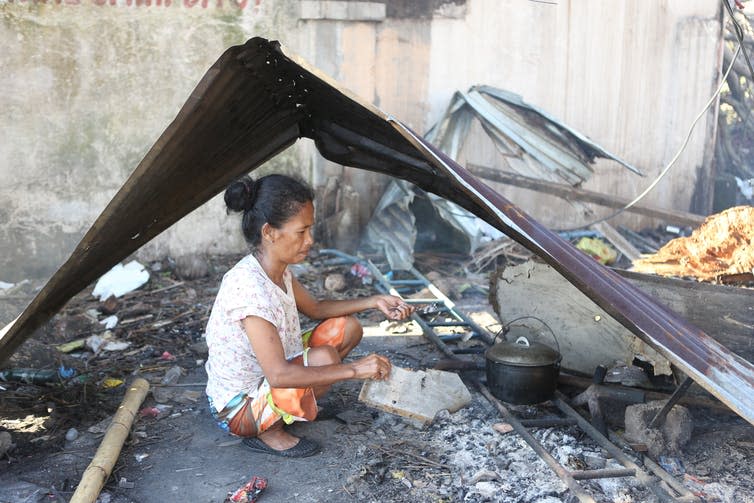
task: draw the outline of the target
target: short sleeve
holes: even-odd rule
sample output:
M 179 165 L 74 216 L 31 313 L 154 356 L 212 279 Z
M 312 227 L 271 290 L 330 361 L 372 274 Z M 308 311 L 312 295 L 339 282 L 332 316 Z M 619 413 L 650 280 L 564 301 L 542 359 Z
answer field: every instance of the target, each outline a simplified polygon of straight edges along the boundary
M 266 320 L 279 328 L 281 324 L 280 313 L 280 307 L 274 304 L 276 297 L 270 292 L 262 278 L 257 274 L 234 274 L 223 286 L 226 291 L 222 293 L 225 300 L 225 310 L 229 321 L 240 321 L 249 316 L 256 316 Z

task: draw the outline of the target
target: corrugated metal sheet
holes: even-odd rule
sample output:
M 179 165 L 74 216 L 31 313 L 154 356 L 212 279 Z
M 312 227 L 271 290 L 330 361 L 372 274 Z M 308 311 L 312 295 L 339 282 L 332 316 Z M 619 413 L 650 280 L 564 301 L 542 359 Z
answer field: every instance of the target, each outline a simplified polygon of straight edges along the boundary
M 593 172 L 592 165 L 596 157 L 612 159 L 637 174 L 642 174 L 639 170 L 617 156 L 607 151 L 581 134 L 537 107 L 527 104 L 519 95 L 489 86 L 474 86 L 466 92 L 455 92 L 445 114 L 426 136 L 428 140 L 439 147 L 453 159 L 457 159 L 469 132 L 470 126 L 474 119 L 478 120 L 501 154 L 502 163 L 510 170 L 532 177 L 553 181 L 564 181 L 572 185 L 577 185 L 589 179 Z
M 452 200 L 492 224 L 539 255 L 611 315 L 754 425 L 754 366 L 663 307 L 610 270 L 604 268 L 541 225 L 396 120 L 358 99 L 305 63 L 283 53 L 277 43 L 257 38 L 227 50 L 206 74 L 172 124 L 168 127 L 75 249 L 68 261 L 58 270 L 17 320 L 0 331 L 0 361 L 5 361 L 20 343 L 53 316 L 67 301 L 132 252 L 220 191 L 234 178 L 257 167 L 302 136 L 313 138 L 322 155 L 333 161 L 386 174 L 412 182 L 423 189 Z

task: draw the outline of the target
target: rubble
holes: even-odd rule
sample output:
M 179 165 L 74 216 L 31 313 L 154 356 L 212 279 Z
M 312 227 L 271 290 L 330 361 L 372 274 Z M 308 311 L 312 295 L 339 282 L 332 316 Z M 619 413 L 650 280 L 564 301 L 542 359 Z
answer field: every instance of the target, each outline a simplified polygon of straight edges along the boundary
M 44 451 L 45 465 L 56 467 L 22 498 L 39 489 L 39 495 L 48 493 L 50 484 L 62 489 L 65 473 L 80 473 L 57 464 L 63 459 L 80 462 L 86 448 L 93 450 L 113 418 L 109 417 L 90 434 L 86 428 L 116 410 L 122 390 L 103 390 L 98 386 L 106 377 L 123 378 L 136 370 L 153 382 L 152 390 L 167 389 L 176 391 L 163 405 L 148 397 L 119 461 L 115 480 L 105 488 L 114 503 L 141 501 L 145 473 L 157 471 L 164 457 L 207 456 L 205 446 L 219 447 L 229 459 L 249 455 L 237 441 L 216 433 L 200 390 L 184 386 L 200 384 L 202 371 L 194 362 L 207 349 L 200 336 L 223 269 L 239 257 L 214 258 L 219 265 L 216 276 L 178 284 L 169 275 L 156 277 L 145 288 L 120 299 L 126 319 L 142 316 L 150 305 L 156 315 L 133 323 L 128 330 L 116 326 L 113 333 L 133 343 L 127 351 L 95 354 L 83 349 L 55 356 L 70 359 L 87 381 L 70 380 L 66 385 L 7 383 L 9 390 L 0 395 L 7 412 L 13 403 L 28 411 L 39 405 L 38 414 L 48 430 L 13 435 L 21 451 L 10 451 L 14 457 Z M 323 406 L 332 410 L 334 419 L 323 419 L 305 427 L 322 433 L 329 444 L 320 462 L 344 476 L 323 498 L 336 502 L 352 501 L 459 501 L 480 502 L 492 494 L 490 501 L 554 502 L 567 501 L 570 496 L 560 481 L 516 433 L 508 432 L 499 417 L 477 393 L 471 393 L 471 405 L 454 413 L 440 411 L 432 423 L 419 429 L 406 419 L 370 408 L 356 401 L 360 383 L 350 382 L 337 386 Z M 694 438 L 675 455 L 685 469 L 683 484 L 721 502 L 738 503 L 754 494 L 746 457 L 751 431 L 747 424 L 736 441 L 724 436 L 730 423 L 702 419 L 701 440 Z M 573 470 L 584 463 L 591 468 L 615 468 L 604 452 L 573 428 L 533 428 L 533 435 L 553 450 L 557 459 Z M 63 319 L 77 317 L 98 302 L 85 293 L 75 299 L 58 315 L 41 339 L 26 342 L 44 343 L 48 353 L 61 342 L 72 339 L 72 334 L 54 327 L 77 326 L 76 330 L 100 330 L 97 326 Z M 652 501 L 652 496 L 626 478 L 588 482 L 587 486 L 597 501 Z M 393 362 L 407 368 L 427 368 L 439 357 L 418 337 L 411 348 L 398 350 L 391 344 L 379 350 L 390 356 Z M 318 295 L 324 295 L 322 279 L 326 274 L 347 272 L 350 265 L 330 266 L 313 260 L 298 276 Z M 358 277 L 347 276 L 350 289 L 332 296 L 371 295 Z M 237 478 L 215 489 L 217 499 L 240 485 L 248 475 L 223 467 Z M 189 376 L 168 386 L 156 386 L 176 364 Z M 523 417 L 536 418 L 553 412 L 548 404 L 516 410 Z M 280 489 L 280 478 L 270 478 L 270 498 L 292 496 Z M 73 425 L 82 433 L 77 440 L 63 446 L 64 434 Z M 47 403 L 76 403 L 76 407 L 60 407 L 48 418 Z M 133 490 L 117 486 L 121 476 L 137 485 Z M 198 445 L 182 441 L 201 434 L 208 436 Z M 367 313 L 362 316 L 369 325 L 383 318 Z M 721 432 L 704 431 L 704 424 L 714 424 Z M 30 445 L 29 437 L 47 439 Z M 699 423 L 698 411 L 691 408 L 695 423 Z M 166 351 L 176 359 L 162 359 Z M 175 322 L 154 327 L 170 319 Z M 28 354 L 20 350 L 17 359 Z M 449 268 L 441 272 L 451 277 Z M 302 325 L 314 323 L 304 319 Z

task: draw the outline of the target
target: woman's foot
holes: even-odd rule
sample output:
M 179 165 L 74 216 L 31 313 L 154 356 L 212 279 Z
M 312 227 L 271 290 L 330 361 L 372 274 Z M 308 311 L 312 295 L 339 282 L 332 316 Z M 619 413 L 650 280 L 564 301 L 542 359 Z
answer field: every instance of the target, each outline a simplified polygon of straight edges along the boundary
M 311 456 L 320 452 L 320 446 L 315 442 L 307 439 L 294 436 L 286 432 L 283 428 L 282 420 L 271 428 L 256 437 L 244 438 L 243 443 L 250 449 L 257 452 L 291 458 L 299 458 Z
M 257 435 L 258 439 L 271 448 L 275 450 L 282 451 L 289 449 L 297 445 L 300 439 L 284 430 L 282 421 L 278 421 L 269 429 Z

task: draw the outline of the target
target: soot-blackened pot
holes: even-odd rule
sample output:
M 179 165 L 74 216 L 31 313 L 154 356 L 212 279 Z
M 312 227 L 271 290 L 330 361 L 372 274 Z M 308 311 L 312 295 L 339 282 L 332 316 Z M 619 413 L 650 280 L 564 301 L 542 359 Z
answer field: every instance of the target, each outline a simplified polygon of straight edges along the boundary
M 487 385 L 493 395 L 504 402 L 520 405 L 526 405 L 544 402 L 552 398 L 556 389 L 560 369 L 561 355 L 558 351 L 542 343 L 532 342 L 526 336 L 518 336 L 515 342 L 504 341 L 495 344 L 485 352 Z

